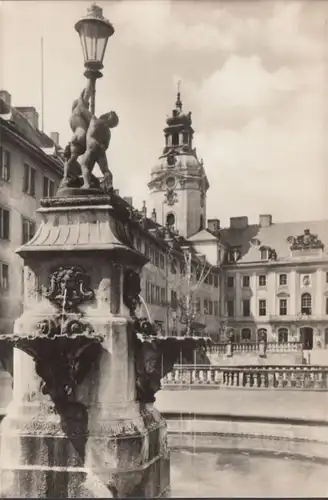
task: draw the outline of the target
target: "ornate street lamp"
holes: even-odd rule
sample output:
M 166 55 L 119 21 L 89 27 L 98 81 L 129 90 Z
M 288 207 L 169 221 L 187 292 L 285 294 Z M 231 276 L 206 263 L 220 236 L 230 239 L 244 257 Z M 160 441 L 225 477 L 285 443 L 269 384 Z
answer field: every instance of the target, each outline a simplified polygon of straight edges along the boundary
M 75 29 L 79 34 L 83 52 L 85 71 L 84 75 L 90 80 L 92 90 L 91 101 L 91 111 L 93 115 L 95 112 L 95 88 L 96 80 L 102 76 L 101 70 L 103 67 L 103 61 L 108 40 L 114 33 L 114 28 L 111 23 L 107 19 L 103 17 L 102 8 L 94 4 L 89 8 L 87 10 L 87 15 L 78 21 L 75 25 Z

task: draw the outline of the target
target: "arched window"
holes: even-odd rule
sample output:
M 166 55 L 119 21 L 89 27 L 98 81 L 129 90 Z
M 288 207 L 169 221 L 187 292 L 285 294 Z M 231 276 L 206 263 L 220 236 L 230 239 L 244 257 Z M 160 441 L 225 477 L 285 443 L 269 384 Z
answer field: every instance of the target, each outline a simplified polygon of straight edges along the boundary
M 258 339 L 258 341 L 266 341 L 267 339 L 267 330 L 264 328 L 260 328 L 262 329 L 259 329 L 257 333 Z
M 249 328 L 243 328 L 241 331 L 241 340 L 244 341 L 250 341 L 251 339 L 251 329 Z
M 287 343 L 288 341 L 288 329 L 286 328 L 280 328 L 278 331 L 278 342 L 281 343 Z
M 167 213 L 166 222 L 167 226 L 171 227 L 169 228 L 174 228 L 175 224 L 175 215 L 173 213 L 169 213 L 168 215 Z
M 302 314 L 311 315 L 312 311 L 312 298 L 310 294 L 308 293 L 304 293 L 301 297 L 301 312 Z

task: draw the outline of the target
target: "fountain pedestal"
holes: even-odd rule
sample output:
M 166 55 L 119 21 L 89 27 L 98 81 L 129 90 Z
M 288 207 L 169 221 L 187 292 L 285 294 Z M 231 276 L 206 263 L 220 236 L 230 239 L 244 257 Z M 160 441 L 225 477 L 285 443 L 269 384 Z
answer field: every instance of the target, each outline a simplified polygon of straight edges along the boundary
M 67 498 L 72 497 L 93 498 L 123 496 L 156 497 L 167 496 L 169 489 L 169 454 L 167 449 L 166 424 L 152 402 L 154 398 L 139 390 L 136 381 L 148 377 L 139 369 L 139 379 L 136 375 L 136 356 L 142 356 L 133 318 L 136 297 L 139 293 L 138 273 L 147 259 L 132 248 L 132 235 L 133 223 L 127 210 L 120 206 L 118 197 L 105 196 L 44 200 L 41 210 L 43 221 L 34 238 L 17 251 L 24 258 L 25 272 L 24 314 L 15 322 L 14 333 L 9 339 L 14 343 L 14 395 L 1 426 L 0 477 L 0 493 L 2 498 L 21 497 Z

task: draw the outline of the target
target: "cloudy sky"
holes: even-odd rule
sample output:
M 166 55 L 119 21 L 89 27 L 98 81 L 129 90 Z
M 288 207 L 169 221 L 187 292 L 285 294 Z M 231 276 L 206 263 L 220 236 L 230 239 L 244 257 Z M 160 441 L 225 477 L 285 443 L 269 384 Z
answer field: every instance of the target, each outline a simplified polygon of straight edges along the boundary
M 164 144 L 162 129 L 175 101 L 176 83 L 180 79 L 184 108 L 192 111 L 197 151 L 204 163 L 211 186 L 208 192 L 208 217 L 218 217 L 226 225 L 230 216 L 248 215 L 251 222 L 256 222 L 259 213 L 272 213 L 275 221 L 328 218 L 328 144 L 326 138 L 328 127 L 328 3 L 322 0 L 294 1 L 219 1 L 120 0 L 98 2 L 117 31 L 109 41 L 104 63 L 104 77 L 98 81 L 96 111 L 100 114 L 114 108 L 120 117 L 120 124 L 113 132 L 108 156 L 114 176 L 115 186 L 123 196 L 133 196 L 137 207 L 146 199 L 150 169 L 156 162 Z M 88 1 L 3 1 L 0 12 L 0 87 L 11 92 L 13 106 L 33 105 L 40 111 L 40 39 L 44 39 L 45 132 L 59 131 L 61 144 L 65 145 L 70 138 L 68 119 L 72 101 L 82 89 L 84 81 L 82 56 L 78 36 L 73 27 L 77 19 L 85 14 Z

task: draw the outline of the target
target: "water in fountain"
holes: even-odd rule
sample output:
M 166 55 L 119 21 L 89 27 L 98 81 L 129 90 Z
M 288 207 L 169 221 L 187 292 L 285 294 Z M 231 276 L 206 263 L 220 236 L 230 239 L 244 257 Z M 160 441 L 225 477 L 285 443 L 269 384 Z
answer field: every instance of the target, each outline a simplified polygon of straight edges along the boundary
M 145 301 L 143 297 L 139 294 L 139 298 L 142 303 L 143 306 L 146 312 L 147 316 L 149 322 L 152 323 L 151 316 L 149 310 Z
M 62 310 L 61 327 L 61 334 L 63 333 L 64 319 L 66 307 L 67 295 L 67 289 L 65 286 L 64 292 L 62 306 Z

